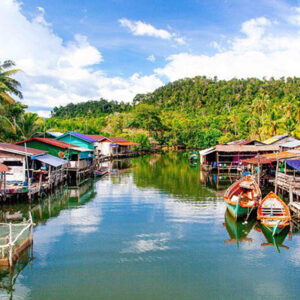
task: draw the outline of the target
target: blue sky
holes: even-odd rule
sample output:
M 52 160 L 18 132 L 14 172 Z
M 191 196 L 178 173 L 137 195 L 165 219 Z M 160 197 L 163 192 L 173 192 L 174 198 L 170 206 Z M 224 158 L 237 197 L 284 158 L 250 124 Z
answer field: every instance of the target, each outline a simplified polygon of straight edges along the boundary
M 164 83 L 189 76 L 203 75 L 229 79 L 233 77 L 299 76 L 299 58 L 297 53 L 300 45 L 300 1 L 269 0 L 253 1 L 243 0 L 189 0 L 185 1 L 167 0 L 138 1 L 126 0 L 103 1 L 81 0 L 22 0 L 1 0 L 4 4 L 0 13 L 0 60 L 11 58 L 25 71 L 19 78 L 23 83 L 25 99 L 31 110 L 47 115 L 53 106 L 103 97 L 110 99 L 129 101 L 139 92 L 150 92 Z

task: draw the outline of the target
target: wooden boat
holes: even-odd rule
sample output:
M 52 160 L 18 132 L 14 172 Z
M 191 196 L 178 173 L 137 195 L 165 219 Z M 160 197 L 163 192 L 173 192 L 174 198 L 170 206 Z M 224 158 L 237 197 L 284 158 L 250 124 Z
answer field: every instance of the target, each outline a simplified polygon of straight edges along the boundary
M 289 226 L 289 222 L 291 219 L 291 215 L 288 207 L 274 192 L 270 192 L 261 202 L 258 208 L 257 215 L 257 219 L 260 220 L 262 226 L 271 231 L 273 236 L 280 233 L 285 227 Z
M 198 159 L 198 157 L 197 152 L 195 152 L 191 151 L 190 153 L 189 151 L 189 160 L 192 161 L 197 161 Z
M 94 171 L 94 177 L 101 177 L 108 173 L 108 168 L 103 168 L 105 167 L 101 168 L 97 170 Z
M 228 209 L 227 208 L 225 215 L 225 223 L 223 224 L 226 228 L 227 231 L 230 238 L 229 239 L 224 241 L 227 244 L 232 243 L 236 243 L 238 248 L 240 242 L 247 242 L 251 243 L 252 242 L 252 238 L 247 237 L 256 222 L 256 220 L 255 216 L 253 216 L 249 219 L 247 223 L 245 223 L 241 220 L 235 220 L 233 216 L 230 214 Z
M 254 209 L 256 209 L 261 198 L 261 191 L 259 187 L 252 176 L 246 176 L 237 181 L 228 188 L 223 197 L 227 204 L 230 213 L 237 221 L 237 219 L 246 215 Z

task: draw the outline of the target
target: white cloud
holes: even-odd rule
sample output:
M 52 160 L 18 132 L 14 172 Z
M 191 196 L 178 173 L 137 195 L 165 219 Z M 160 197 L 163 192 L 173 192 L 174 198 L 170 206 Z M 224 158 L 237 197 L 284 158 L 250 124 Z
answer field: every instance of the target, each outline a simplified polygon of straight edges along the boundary
M 30 20 L 23 15 L 21 9 L 21 4 L 15 0 L 2 0 L 0 14 L 0 54 L 1 60 L 8 59 L 14 60 L 19 68 L 23 70 L 17 77 L 23 85 L 24 103 L 46 115 L 48 108 L 57 105 L 64 105 L 70 102 L 77 102 L 102 97 L 110 99 L 129 101 L 138 93 L 150 92 L 164 83 L 154 74 L 147 76 L 134 74 L 128 78 L 120 77 L 109 77 L 96 66 L 103 61 L 102 55 L 98 49 L 90 44 L 85 36 L 75 34 L 74 41 L 65 42 L 52 31 L 51 24 L 45 21 L 43 8 L 39 6 L 36 18 Z
M 185 44 L 185 40 L 181 37 L 180 37 L 175 33 L 173 33 L 163 29 L 158 29 L 153 26 L 153 25 L 140 21 L 135 21 L 129 20 L 125 18 L 121 18 L 120 20 L 119 18 L 119 24 L 120 22 L 121 26 L 129 29 L 133 35 L 138 36 L 149 36 L 167 40 L 173 40 L 179 44 Z
M 147 57 L 147 60 L 151 61 L 149 62 L 154 62 L 156 59 L 154 55 L 150 55 Z
M 289 33 L 282 34 L 273 34 L 278 24 L 267 19 L 263 17 L 245 21 L 241 27 L 241 31 L 242 35 L 229 41 L 226 48 L 214 42 L 211 45 L 220 50 L 215 55 L 206 55 L 186 53 L 181 53 L 170 55 L 167 59 L 168 63 L 164 67 L 156 69 L 155 73 L 160 76 L 165 76 L 171 81 L 186 77 L 199 75 L 203 75 L 211 77 L 216 76 L 221 79 L 256 77 L 260 78 L 273 76 L 277 78 L 284 76 L 300 76 L 300 41 L 299 26 L 291 27 Z M 300 19 L 300 10 L 297 10 L 299 19 Z

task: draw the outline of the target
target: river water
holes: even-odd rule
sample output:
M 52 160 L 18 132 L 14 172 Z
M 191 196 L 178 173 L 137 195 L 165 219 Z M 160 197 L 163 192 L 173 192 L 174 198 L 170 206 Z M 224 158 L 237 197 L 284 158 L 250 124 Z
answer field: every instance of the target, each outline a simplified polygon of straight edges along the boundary
M 0 277 L 0 299 L 185 299 L 299 299 L 300 289 L 300 234 L 286 232 L 275 240 L 262 231 L 254 218 L 250 219 L 247 225 L 237 224 L 225 213 L 226 207 L 222 199 L 222 191 L 233 179 L 226 177 L 219 178 L 215 177 L 207 178 L 199 170 L 197 165 L 190 165 L 185 153 L 167 153 L 162 155 L 158 154 L 113 163 L 113 174 L 94 182 L 90 181 L 77 188 L 60 189 L 54 195 L 30 206 L 23 204 L 2 207 L 2 219 L 12 216 L 26 216 L 31 209 L 36 225 L 34 232 L 34 246 L 25 252 L 11 273 L 2 267 Z

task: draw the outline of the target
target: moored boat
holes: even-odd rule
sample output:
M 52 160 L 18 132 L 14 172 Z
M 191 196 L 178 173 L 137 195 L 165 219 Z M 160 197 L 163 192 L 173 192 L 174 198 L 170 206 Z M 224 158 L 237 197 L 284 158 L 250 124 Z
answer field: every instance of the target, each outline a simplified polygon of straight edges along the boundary
M 273 236 L 280 233 L 283 229 L 289 226 L 289 222 L 291 219 L 291 215 L 288 207 L 275 193 L 271 192 L 260 202 L 257 213 L 257 219 L 261 221 L 261 225 L 271 232 Z
M 190 152 L 189 153 L 189 160 L 192 161 L 197 161 L 198 159 L 198 157 L 197 152 L 192 151 Z
M 94 171 L 94 177 L 101 177 L 108 173 L 108 168 L 103 167 L 103 168 L 98 169 Z
M 233 217 L 237 220 L 237 219 L 246 215 L 254 209 L 256 209 L 261 198 L 261 191 L 259 187 L 252 176 L 246 176 L 237 181 L 228 188 L 223 197 L 227 204 L 228 210 Z

